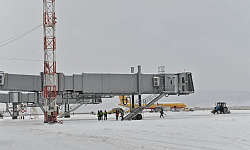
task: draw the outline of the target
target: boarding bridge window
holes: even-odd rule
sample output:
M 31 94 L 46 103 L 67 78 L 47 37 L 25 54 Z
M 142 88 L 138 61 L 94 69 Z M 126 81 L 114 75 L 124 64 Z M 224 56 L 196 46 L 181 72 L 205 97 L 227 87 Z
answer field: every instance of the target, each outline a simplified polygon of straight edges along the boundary
M 175 77 L 172 76 L 168 77 L 170 82 L 170 85 L 173 85 L 174 83 L 174 78 Z
M 185 79 L 186 78 L 182 77 L 182 83 L 185 83 Z
M 158 77 L 153 77 L 153 86 L 159 86 L 160 84 L 160 78 Z

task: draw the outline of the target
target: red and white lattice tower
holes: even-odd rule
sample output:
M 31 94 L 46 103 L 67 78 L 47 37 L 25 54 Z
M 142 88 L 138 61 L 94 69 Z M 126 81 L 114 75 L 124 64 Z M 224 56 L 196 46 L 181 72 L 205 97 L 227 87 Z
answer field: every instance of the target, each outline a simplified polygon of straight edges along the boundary
M 55 0 L 43 0 L 43 17 L 44 37 L 44 82 L 43 80 L 44 88 L 44 98 L 45 104 L 44 102 L 45 107 L 44 122 L 46 123 L 57 122 L 57 109 L 56 102 L 57 96 L 56 89 L 56 52 L 55 54 L 56 46 L 56 37 L 55 33 L 56 29 L 55 4 Z

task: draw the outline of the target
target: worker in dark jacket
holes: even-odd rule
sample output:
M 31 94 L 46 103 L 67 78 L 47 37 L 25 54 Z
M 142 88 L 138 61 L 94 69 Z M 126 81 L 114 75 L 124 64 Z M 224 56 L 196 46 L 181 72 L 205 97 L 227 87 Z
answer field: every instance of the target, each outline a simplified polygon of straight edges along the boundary
M 119 111 L 117 109 L 116 111 L 116 122 L 118 119 L 119 115 Z
M 164 119 L 163 113 L 164 115 L 163 109 L 161 107 L 160 114 L 160 118 L 163 117 Z
M 107 113 L 105 109 L 104 114 L 104 120 L 107 120 Z
M 121 112 L 121 117 L 120 115 L 121 119 L 122 120 L 123 120 L 124 112 L 121 108 L 120 114 Z
M 101 109 L 100 112 L 100 120 L 103 120 L 103 113 Z
M 99 109 L 97 113 L 98 121 L 100 120 L 100 113 Z

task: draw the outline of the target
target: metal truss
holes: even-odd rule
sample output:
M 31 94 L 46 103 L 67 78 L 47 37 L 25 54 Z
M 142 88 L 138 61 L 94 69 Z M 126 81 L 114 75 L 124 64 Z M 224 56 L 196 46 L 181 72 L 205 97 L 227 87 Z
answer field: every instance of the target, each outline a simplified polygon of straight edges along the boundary
M 44 93 L 45 105 L 44 122 L 46 123 L 51 122 L 57 122 L 57 113 L 56 102 L 57 96 L 56 89 L 56 52 L 55 54 L 56 46 L 56 37 L 55 30 L 56 26 L 55 7 L 55 0 L 43 0 L 43 16 L 44 36 L 44 85 L 43 89 Z

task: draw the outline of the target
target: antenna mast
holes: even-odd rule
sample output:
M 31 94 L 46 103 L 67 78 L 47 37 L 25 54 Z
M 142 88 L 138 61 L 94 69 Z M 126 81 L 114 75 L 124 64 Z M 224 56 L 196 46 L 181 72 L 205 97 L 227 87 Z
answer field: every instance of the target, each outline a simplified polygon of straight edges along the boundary
M 57 110 L 56 101 L 57 97 L 56 88 L 57 90 L 56 83 L 57 78 L 56 75 L 56 52 L 55 54 L 56 46 L 56 35 L 55 33 L 56 29 L 55 4 L 55 0 L 43 0 L 43 19 L 44 39 L 44 75 L 43 79 L 44 103 L 45 108 L 44 119 L 44 123 L 50 123 L 57 122 Z

